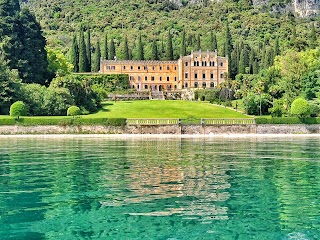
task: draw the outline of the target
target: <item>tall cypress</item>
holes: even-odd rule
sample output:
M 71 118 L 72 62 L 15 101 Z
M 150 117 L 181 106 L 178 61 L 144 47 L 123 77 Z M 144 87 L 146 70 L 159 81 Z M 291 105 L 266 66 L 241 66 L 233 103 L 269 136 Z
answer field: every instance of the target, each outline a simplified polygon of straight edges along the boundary
M 137 56 L 137 60 L 144 60 L 144 46 L 143 46 L 141 34 L 139 34 L 138 43 L 138 49 Z
M 95 72 L 99 72 L 100 68 L 100 62 L 101 56 L 100 43 L 98 39 L 97 43 L 94 56 L 94 61 L 92 67 L 92 71 Z
M 181 43 L 180 54 L 181 56 L 185 56 L 186 54 L 186 44 L 185 35 L 185 31 L 183 30 L 181 39 Z
M 173 60 L 173 52 L 172 37 L 170 31 L 171 30 L 168 30 L 168 34 L 167 43 L 166 53 L 165 56 L 166 60 Z
M 158 52 L 157 41 L 155 40 L 153 40 L 152 45 L 151 60 L 159 60 L 159 56 Z
M 274 52 L 274 57 L 279 55 L 280 53 L 279 40 L 278 36 L 275 41 Z
M 87 32 L 86 49 L 87 57 L 88 61 L 87 72 L 90 72 L 91 70 L 92 63 L 91 56 L 91 42 L 90 29 L 88 28 Z
M 240 58 L 239 63 L 238 70 L 240 74 L 244 74 L 245 72 L 245 49 L 242 49 L 240 54 Z
M 253 74 L 254 63 L 255 59 L 255 53 L 253 48 L 252 47 L 250 51 L 249 64 L 249 73 L 252 74 Z
M 232 39 L 228 23 L 226 26 L 225 39 L 225 53 L 226 57 L 230 57 L 232 49 Z
M 108 59 L 112 60 L 115 60 L 116 58 L 116 52 L 114 40 L 112 37 L 110 44 L 110 56 L 109 54 L 110 58 Z
M 77 41 L 77 39 L 76 35 L 74 35 L 71 48 L 70 47 L 70 51 L 69 55 L 70 61 L 73 65 L 74 68 L 73 69 L 74 72 L 79 72 L 79 49 Z
M 197 36 L 197 50 L 200 51 L 201 49 L 201 37 L 199 33 Z
M 311 27 L 310 43 L 310 46 L 313 50 L 316 46 L 316 40 L 317 42 L 315 29 L 314 22 Z
M 124 58 L 125 60 L 129 60 L 130 58 L 130 56 L 129 49 L 127 36 L 125 36 L 124 45 Z
M 79 72 L 86 72 L 88 68 L 88 63 L 86 49 L 86 45 L 85 43 L 83 30 L 81 28 L 79 38 Z
M 215 32 L 211 31 L 210 34 L 210 50 L 213 51 L 217 50 L 217 41 Z
M 102 58 L 106 60 L 110 58 L 107 57 L 109 56 L 108 51 L 109 51 L 108 48 L 108 40 L 107 33 L 105 33 L 104 36 L 102 51 Z

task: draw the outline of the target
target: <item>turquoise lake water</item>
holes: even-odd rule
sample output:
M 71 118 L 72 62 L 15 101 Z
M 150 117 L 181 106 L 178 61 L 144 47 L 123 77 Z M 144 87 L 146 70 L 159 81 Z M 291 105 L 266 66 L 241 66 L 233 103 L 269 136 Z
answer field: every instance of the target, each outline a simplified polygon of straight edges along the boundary
M 133 138 L 128 139 L 78 138 L 57 139 L 43 138 L 0 138 L 0 239 L 156 239 L 171 240 L 194 239 L 320 239 L 320 138 L 246 138 L 179 139 Z

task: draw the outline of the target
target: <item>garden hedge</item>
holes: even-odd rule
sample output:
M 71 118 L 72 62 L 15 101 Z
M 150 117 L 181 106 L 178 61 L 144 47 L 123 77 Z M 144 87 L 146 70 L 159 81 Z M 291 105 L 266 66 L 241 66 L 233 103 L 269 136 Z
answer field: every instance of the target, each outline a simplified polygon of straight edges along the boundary
M 320 124 L 320 118 L 314 118 L 308 117 L 310 118 L 289 117 L 280 117 L 266 118 L 260 117 L 255 119 L 257 125 L 258 124 Z

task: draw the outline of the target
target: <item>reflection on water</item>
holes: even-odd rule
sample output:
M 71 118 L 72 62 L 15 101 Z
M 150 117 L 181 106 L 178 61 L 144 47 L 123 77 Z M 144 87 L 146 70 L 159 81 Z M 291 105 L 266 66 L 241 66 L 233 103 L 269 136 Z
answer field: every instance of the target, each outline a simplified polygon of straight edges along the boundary
M 320 173 L 320 155 L 319 151 L 320 140 L 314 138 L 272 139 L 146 139 L 132 138 L 128 140 L 84 139 L 0 139 L 0 239 L 320 239 Z

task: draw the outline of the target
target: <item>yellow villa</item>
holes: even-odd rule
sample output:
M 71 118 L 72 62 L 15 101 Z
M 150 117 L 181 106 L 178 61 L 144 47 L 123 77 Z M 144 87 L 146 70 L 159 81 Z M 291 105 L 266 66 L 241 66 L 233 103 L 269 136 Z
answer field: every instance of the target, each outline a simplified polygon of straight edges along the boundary
M 192 52 L 190 55 L 181 57 L 176 61 L 150 61 L 128 60 L 101 60 L 100 65 L 100 72 L 106 74 L 129 74 L 130 87 L 138 90 L 167 91 L 172 91 L 184 89 L 213 88 L 224 81 L 225 74 L 228 72 L 228 59 L 225 57 L 221 57 L 217 56 L 217 52 L 200 52 Z

